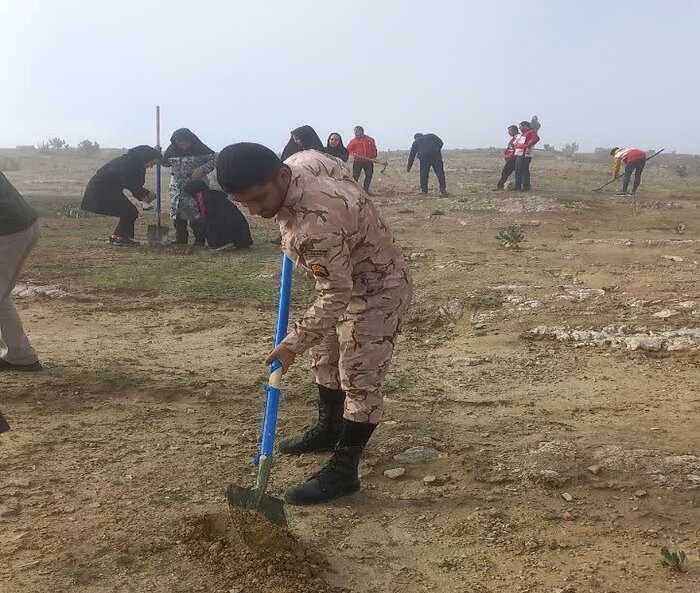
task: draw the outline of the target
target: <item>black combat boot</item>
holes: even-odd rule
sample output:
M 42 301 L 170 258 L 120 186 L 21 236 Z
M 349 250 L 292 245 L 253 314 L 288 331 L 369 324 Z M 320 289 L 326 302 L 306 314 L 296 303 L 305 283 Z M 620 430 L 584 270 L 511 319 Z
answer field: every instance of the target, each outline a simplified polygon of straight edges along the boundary
M 320 471 L 312 476 L 305 482 L 288 490 L 285 494 L 285 501 L 293 505 L 308 505 L 320 503 L 360 491 L 360 481 L 358 475 L 358 467 L 362 452 L 377 425 L 366 423 L 361 423 L 344 420 L 342 435 L 328 464 Z
M 327 451 L 333 451 L 341 435 L 344 407 L 345 393 L 341 390 L 336 390 L 318 385 L 319 394 L 318 413 L 318 422 L 302 434 L 281 440 L 278 447 L 280 453 L 289 454 L 298 454 Z

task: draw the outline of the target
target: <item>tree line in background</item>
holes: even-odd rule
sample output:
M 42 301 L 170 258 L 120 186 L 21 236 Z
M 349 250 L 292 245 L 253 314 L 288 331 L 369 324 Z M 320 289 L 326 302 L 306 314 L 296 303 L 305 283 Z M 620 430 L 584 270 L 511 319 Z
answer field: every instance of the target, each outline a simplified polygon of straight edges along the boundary
M 46 141 L 37 143 L 36 147 L 30 146 L 18 146 L 17 150 L 36 150 L 47 153 L 47 152 L 65 150 L 69 149 L 70 147 L 66 141 L 59 137 L 53 137 Z M 91 154 L 99 152 L 100 146 L 98 142 L 85 139 L 78 143 L 74 150 L 88 154 Z

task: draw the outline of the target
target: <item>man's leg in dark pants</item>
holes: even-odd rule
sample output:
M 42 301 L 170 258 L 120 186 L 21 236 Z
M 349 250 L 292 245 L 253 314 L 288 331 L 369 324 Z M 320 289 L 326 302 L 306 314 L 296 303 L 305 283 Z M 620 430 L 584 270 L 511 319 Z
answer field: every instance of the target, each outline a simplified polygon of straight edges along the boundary
M 501 177 L 497 184 L 497 189 L 503 189 L 508 179 L 515 169 L 515 158 L 510 160 L 506 161 L 504 166 L 502 170 Z
M 365 175 L 364 184 L 363 184 L 365 192 L 369 193 L 371 181 L 373 176 L 374 168 L 374 162 L 365 162 L 363 168 Z
M 115 229 L 114 236 L 125 237 L 133 239 L 135 235 L 135 222 L 138 217 L 138 209 L 127 199 L 125 204 L 122 205 L 123 212 L 120 216 L 119 221 Z
M 522 191 L 529 191 L 531 187 L 530 180 L 530 169 L 531 157 L 523 157 L 522 174 Z
M 627 193 L 632 174 L 635 170 L 635 163 L 629 163 L 625 166 L 623 182 L 622 193 Z
M 424 195 L 428 193 L 428 187 L 429 175 L 430 167 L 432 163 L 424 160 L 420 160 L 420 183 L 421 191 Z
M 353 170 L 352 172 L 354 180 L 357 182 L 363 169 L 363 163 L 360 162 L 356 160 L 354 161 L 353 162 Z
M 645 166 L 646 160 L 639 160 L 634 163 L 635 167 L 635 178 L 632 193 L 636 193 L 640 185 L 641 181 L 642 173 Z
M 181 244 L 187 244 L 189 239 L 189 235 L 187 225 L 187 220 L 183 219 L 178 216 L 174 220 L 174 225 L 176 233 L 176 243 Z
M 438 180 L 440 192 L 444 194 L 446 191 L 446 179 L 444 169 L 444 163 L 441 159 L 436 161 L 432 165 Z
M 515 160 L 514 170 L 515 174 L 515 190 L 522 190 L 523 186 L 523 179 L 524 157 L 517 156 Z

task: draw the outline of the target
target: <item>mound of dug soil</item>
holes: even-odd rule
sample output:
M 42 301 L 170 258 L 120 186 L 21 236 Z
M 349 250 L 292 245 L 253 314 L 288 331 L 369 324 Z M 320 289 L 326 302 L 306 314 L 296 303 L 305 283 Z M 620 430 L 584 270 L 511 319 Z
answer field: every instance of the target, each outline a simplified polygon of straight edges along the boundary
M 270 523 L 258 514 L 241 509 L 230 508 L 228 512 L 212 513 L 186 518 L 180 528 L 180 539 L 186 547 L 189 556 L 211 566 L 212 571 L 230 581 L 230 590 L 239 593 L 347 593 L 347 590 L 329 586 L 321 577 L 326 563 L 321 555 L 305 546 L 289 531 Z

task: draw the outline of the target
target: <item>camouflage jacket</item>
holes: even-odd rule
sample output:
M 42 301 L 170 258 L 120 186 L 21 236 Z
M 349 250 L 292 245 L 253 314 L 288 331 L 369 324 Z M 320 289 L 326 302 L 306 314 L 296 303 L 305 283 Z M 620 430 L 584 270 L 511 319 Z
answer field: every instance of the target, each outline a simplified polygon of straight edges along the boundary
M 317 344 L 341 321 L 353 321 L 355 332 L 367 335 L 385 335 L 385 321 L 401 301 L 410 299 L 410 275 L 402 253 L 373 203 L 352 177 L 342 161 L 318 151 L 308 150 L 293 155 L 284 162 L 292 169 L 292 179 L 282 208 L 277 216 L 282 237 L 282 249 L 299 268 L 314 276 L 318 298 L 285 338 L 284 343 L 292 351 L 300 353 Z

